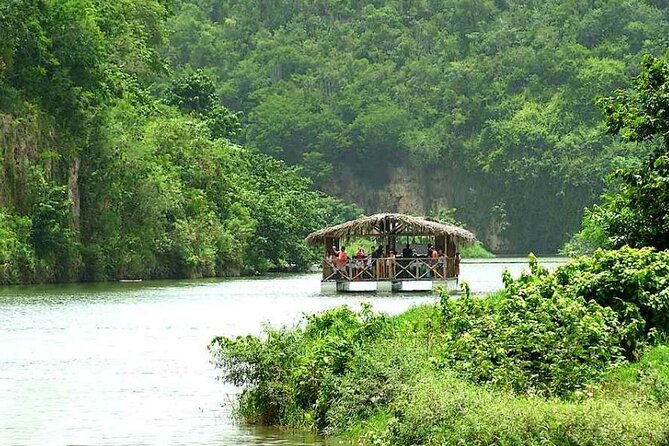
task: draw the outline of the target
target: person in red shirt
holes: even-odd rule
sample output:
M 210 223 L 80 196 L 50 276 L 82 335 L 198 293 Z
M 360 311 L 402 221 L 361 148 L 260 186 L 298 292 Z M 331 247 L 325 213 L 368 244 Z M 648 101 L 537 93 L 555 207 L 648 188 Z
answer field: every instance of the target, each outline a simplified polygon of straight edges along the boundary
M 346 247 L 342 246 L 340 250 L 333 246 L 333 250 L 337 256 L 337 260 L 336 265 L 338 270 L 340 270 L 340 278 L 341 276 L 342 269 L 346 275 L 347 272 L 346 267 L 349 259 L 346 251 Z
M 365 266 L 365 261 L 366 257 L 367 257 L 363 248 L 359 246 L 356 252 L 354 257 L 356 261 L 355 264 L 355 276 L 359 278 L 358 276 L 361 274 Z

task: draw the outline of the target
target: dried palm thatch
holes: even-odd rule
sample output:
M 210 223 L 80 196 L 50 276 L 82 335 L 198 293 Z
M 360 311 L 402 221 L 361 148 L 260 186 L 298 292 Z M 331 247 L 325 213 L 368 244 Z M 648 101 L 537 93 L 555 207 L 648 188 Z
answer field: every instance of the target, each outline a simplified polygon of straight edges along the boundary
M 382 213 L 363 217 L 340 224 L 319 230 L 308 235 L 305 241 L 311 245 L 323 244 L 326 238 L 348 239 L 354 237 L 380 237 L 409 235 L 410 236 L 424 235 L 431 236 L 444 236 L 452 238 L 459 245 L 470 245 L 474 243 L 476 237 L 471 232 L 456 226 L 442 223 L 426 218 L 394 213 Z

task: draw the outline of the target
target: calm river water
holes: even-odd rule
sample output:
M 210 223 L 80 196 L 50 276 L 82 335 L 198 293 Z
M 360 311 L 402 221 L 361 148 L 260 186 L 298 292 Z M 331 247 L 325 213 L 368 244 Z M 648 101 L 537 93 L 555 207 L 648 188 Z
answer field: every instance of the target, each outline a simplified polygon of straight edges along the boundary
M 303 313 L 310 313 L 341 304 L 356 306 L 362 301 L 370 301 L 377 310 L 396 313 L 418 304 L 437 301 L 434 295 L 320 295 L 319 274 L 273 276 L 256 279 L 151 282 L 20 287 L 0 287 L 0 445 L 238 445 L 321 444 L 320 440 L 309 435 L 238 425 L 230 418 L 229 407 L 237 389 L 217 381 L 206 347 L 213 336 L 258 333 L 264 321 L 275 325 L 296 323 Z M 462 262 L 462 278 L 470 283 L 474 291 L 483 293 L 501 288 L 501 272 L 507 267 L 515 275 L 526 267 L 523 259 L 496 259 L 473 263 Z M 563 259 L 543 259 L 550 268 Z

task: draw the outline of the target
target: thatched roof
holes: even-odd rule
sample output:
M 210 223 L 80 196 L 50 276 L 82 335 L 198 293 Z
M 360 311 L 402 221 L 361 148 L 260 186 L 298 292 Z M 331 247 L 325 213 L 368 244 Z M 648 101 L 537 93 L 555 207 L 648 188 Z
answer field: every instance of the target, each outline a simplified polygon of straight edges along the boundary
M 408 235 L 449 236 L 459 245 L 471 245 L 475 240 L 475 236 L 471 232 L 456 226 L 442 223 L 426 218 L 393 213 L 385 213 L 366 216 L 337 225 L 322 229 L 307 235 L 306 242 L 311 245 L 322 243 L 328 238 L 376 237 L 389 235 L 396 236 Z

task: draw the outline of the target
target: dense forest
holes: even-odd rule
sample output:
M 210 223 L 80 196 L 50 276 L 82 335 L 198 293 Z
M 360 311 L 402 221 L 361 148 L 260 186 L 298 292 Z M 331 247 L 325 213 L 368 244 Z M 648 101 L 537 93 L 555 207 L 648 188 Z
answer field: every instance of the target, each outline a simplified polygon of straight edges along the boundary
M 345 218 L 358 211 L 314 190 L 310 181 L 279 161 L 229 142 L 240 127 L 237 116 L 221 105 L 212 80 L 201 74 L 179 76 L 169 70 L 160 52 L 165 42 L 165 24 L 172 8 L 160 1 L 70 0 L 11 0 L 0 3 L 0 256 L 0 283 L 208 276 L 265 270 L 272 266 L 309 264 L 313 256 L 303 244 L 304 234 L 322 225 Z
M 451 216 L 469 226 L 493 251 L 556 251 L 578 227 L 584 207 L 595 204 L 604 186 L 604 176 L 614 168 L 639 166 L 650 149 L 606 134 L 595 99 L 629 84 L 644 53 L 661 55 L 668 44 L 669 4 L 661 0 L 567 2 L 506 0 L 272 1 L 196 0 L 7 0 L 0 6 L 0 283 L 130 278 L 195 277 L 265 270 L 273 266 L 308 264 L 314 258 L 301 241 L 311 229 L 357 215 L 361 209 Z
M 615 140 L 602 129 L 602 115 L 594 100 L 629 84 L 644 53 L 661 55 L 668 46 L 669 4 L 666 0 L 542 0 L 375 0 L 179 0 L 168 22 L 170 33 L 164 54 L 174 70 L 185 73 L 201 69 L 216 80 L 218 94 L 229 109 L 243 112 L 239 143 L 295 165 L 321 189 L 362 206 L 366 211 L 395 210 L 420 214 L 456 208 L 455 218 L 468 224 L 491 249 L 500 252 L 555 252 L 578 227 L 584 207 L 596 202 L 610 169 L 636 165 L 648 150 Z

